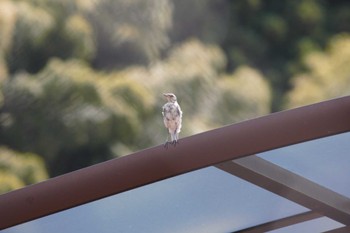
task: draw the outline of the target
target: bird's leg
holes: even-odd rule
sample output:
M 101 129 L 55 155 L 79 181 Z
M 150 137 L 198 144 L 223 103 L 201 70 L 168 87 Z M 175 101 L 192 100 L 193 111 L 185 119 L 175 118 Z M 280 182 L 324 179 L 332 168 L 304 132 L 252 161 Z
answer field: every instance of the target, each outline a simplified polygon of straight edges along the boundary
M 178 133 L 176 133 L 176 144 L 179 144 L 179 140 Z
M 175 139 L 172 143 L 174 147 L 178 144 L 178 141 L 176 140 Z
M 168 149 L 168 146 L 169 142 L 167 140 L 164 144 L 164 148 L 167 149 Z
M 179 144 L 178 136 L 177 132 L 175 135 L 174 145 L 175 147 L 178 143 Z
M 177 133 L 176 132 L 172 134 L 172 145 L 175 147 L 176 146 L 178 142 Z
M 165 143 L 164 142 L 164 146 L 167 150 L 170 143 L 172 145 L 175 147 L 179 142 L 178 139 L 178 134 L 176 133 L 170 133 L 171 141 L 169 141 L 169 136 L 168 134 L 167 139 Z
M 164 146 L 167 150 L 168 149 L 168 145 L 169 143 L 168 139 L 169 135 L 168 134 L 166 142 L 165 141 Z

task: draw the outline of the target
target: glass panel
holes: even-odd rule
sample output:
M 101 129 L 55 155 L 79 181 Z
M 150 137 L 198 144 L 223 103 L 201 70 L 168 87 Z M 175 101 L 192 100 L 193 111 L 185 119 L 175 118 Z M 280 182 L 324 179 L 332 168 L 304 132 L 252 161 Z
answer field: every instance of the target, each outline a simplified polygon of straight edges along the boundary
M 307 211 L 307 209 L 258 187 L 220 170 L 213 166 L 142 187 L 67 210 L 7 229 L 3 233 L 12 233 L 19 232 L 34 233 L 48 232 L 52 233 L 61 232 L 82 232 L 86 233 L 99 232 L 180 232 L 230 232 Z
M 293 225 L 283 228 L 271 231 L 268 232 L 270 233 L 285 233 L 306 232 L 322 232 L 331 230 L 344 226 L 344 225 L 326 217 L 321 217 L 323 218 L 320 218 L 308 221 Z
M 350 132 L 319 139 L 282 148 L 259 154 L 258 156 L 304 177 L 343 195 L 350 197 L 350 180 L 349 182 L 350 172 L 349 166 L 350 164 L 350 158 L 349 154 L 350 148 Z

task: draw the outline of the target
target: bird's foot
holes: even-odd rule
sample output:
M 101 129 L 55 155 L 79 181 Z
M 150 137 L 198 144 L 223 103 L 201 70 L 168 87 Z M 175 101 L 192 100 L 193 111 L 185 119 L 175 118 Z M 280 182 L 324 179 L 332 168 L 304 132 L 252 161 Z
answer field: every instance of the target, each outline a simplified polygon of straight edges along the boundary
M 171 143 L 174 147 L 179 143 L 178 140 L 173 140 Z
M 169 142 L 170 143 L 172 143 L 168 141 L 167 140 L 164 144 L 164 148 L 167 149 L 168 149 Z
M 164 148 L 167 149 L 168 149 L 169 145 L 170 144 L 174 146 L 175 148 L 176 146 L 179 142 L 178 140 L 174 140 L 172 141 L 166 141 L 164 144 Z

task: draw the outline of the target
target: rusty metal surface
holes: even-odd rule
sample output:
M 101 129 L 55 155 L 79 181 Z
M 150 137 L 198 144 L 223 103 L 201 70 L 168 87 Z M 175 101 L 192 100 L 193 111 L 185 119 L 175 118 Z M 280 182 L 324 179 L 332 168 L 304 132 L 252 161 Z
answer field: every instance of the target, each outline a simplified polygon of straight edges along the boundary
M 276 113 L 263 117 L 224 127 L 181 139 L 176 147 L 171 147 L 167 150 L 161 145 L 131 154 L 127 156 L 102 163 L 54 178 L 47 181 L 5 194 L 0 196 L 0 230 L 17 224 L 56 212 L 151 183 L 198 169 L 272 149 L 313 139 L 350 131 L 350 97 L 341 98 L 287 111 Z

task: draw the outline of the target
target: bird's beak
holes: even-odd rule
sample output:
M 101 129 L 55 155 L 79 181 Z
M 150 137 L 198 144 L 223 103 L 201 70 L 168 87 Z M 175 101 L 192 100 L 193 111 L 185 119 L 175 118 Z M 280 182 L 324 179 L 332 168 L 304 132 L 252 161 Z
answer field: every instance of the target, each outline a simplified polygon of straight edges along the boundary
M 167 93 L 163 93 L 163 96 L 168 97 L 168 94 Z

